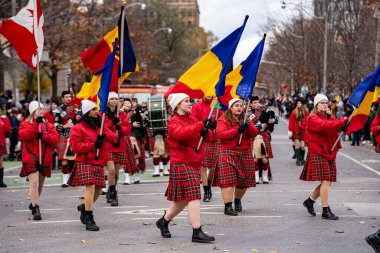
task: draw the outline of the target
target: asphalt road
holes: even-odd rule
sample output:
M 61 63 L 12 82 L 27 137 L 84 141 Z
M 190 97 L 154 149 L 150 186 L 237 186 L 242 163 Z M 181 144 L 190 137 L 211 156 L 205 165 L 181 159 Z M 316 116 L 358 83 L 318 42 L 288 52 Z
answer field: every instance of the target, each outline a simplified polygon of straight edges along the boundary
M 84 188 L 59 188 L 59 173 L 43 192 L 40 205 L 43 220 L 34 222 L 28 209 L 27 188 L 23 187 L 24 180 L 17 177 L 19 171 L 8 164 L 7 181 L 12 188 L 0 189 L 0 252 L 192 252 L 278 252 L 282 253 L 311 252 L 340 252 L 369 253 L 374 251 L 364 242 L 364 237 L 380 229 L 380 155 L 369 149 L 361 147 L 352 147 L 346 142 L 337 158 L 338 180 L 331 189 L 330 202 L 333 212 L 341 218 L 337 221 L 321 220 L 321 207 L 320 202 L 316 205 L 317 217 L 310 217 L 301 203 L 318 183 L 299 181 L 299 177 L 302 167 L 296 167 L 292 155 L 291 144 L 287 136 L 287 124 L 282 119 L 276 127 L 272 143 L 275 158 L 271 162 L 274 180 L 270 184 L 258 186 L 249 190 L 243 200 L 243 212 L 236 217 L 230 217 L 223 214 L 224 208 L 219 189 L 213 188 L 214 196 L 211 203 L 201 203 L 201 213 L 204 230 L 216 237 L 216 242 L 212 244 L 201 244 L 191 243 L 192 230 L 188 220 L 186 211 L 174 219 L 174 223 L 170 228 L 173 238 L 167 239 L 162 238 L 154 223 L 171 204 L 164 197 L 167 178 L 161 177 L 157 180 L 150 177 L 149 172 L 144 176 L 142 185 L 119 185 L 119 207 L 110 207 L 102 196 L 96 204 L 94 214 L 100 232 L 88 232 L 80 222 L 76 206 L 81 203 L 80 197 L 84 194 Z

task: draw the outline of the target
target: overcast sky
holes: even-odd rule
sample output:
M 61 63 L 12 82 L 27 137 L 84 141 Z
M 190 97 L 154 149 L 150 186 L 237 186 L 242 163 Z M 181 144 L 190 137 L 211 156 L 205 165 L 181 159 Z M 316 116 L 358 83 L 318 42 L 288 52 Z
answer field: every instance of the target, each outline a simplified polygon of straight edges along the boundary
M 282 1 L 278 0 L 198 0 L 200 11 L 200 26 L 206 30 L 211 31 L 221 40 L 238 27 L 242 25 L 246 14 L 250 16 L 235 54 L 234 61 L 234 67 L 241 63 L 249 54 L 260 40 L 264 33 L 268 33 L 269 37 L 271 32 L 263 29 L 268 22 L 268 16 L 275 19 L 278 25 L 287 20 L 290 16 L 298 14 L 294 5 L 288 5 L 286 9 L 281 9 Z M 299 0 L 288 0 L 289 3 L 299 3 Z M 311 4 L 312 0 L 304 0 L 303 3 Z M 269 24 L 270 28 L 273 24 Z

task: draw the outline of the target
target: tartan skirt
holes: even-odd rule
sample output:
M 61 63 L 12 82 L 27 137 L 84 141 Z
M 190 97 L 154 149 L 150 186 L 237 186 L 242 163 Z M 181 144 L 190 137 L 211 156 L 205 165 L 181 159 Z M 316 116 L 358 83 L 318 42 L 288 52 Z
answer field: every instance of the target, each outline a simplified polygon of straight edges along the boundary
M 260 132 L 260 135 L 262 135 L 264 143 L 265 143 L 266 150 L 267 152 L 267 158 L 273 158 L 273 153 L 271 143 L 271 137 L 270 133 L 269 135 L 263 132 Z
M 88 185 L 95 184 L 95 186 L 99 186 L 104 188 L 105 186 L 104 168 L 103 166 L 99 166 L 81 163 L 76 163 L 68 181 L 67 184 L 71 186 L 75 186 Z
M 206 142 L 205 151 L 206 149 L 205 155 L 202 162 L 202 167 L 212 169 L 214 169 L 216 165 L 217 159 L 217 153 L 219 145 L 219 143 L 217 142 Z
M 302 128 L 301 130 L 300 128 L 298 132 L 294 132 L 292 136 L 293 141 L 296 140 L 304 141 L 304 134 L 302 130 Z
M 58 159 L 60 160 L 64 160 L 63 158 L 65 150 L 66 150 L 67 142 L 68 142 L 68 138 L 63 138 L 61 135 L 60 138 L 56 148 L 57 149 Z
M 256 187 L 255 178 L 255 164 L 253 156 L 251 151 L 240 151 L 220 149 L 218 152 L 217 165 L 215 169 L 213 178 L 212 182 L 212 186 L 218 186 L 221 188 L 235 187 L 244 188 Z
M 308 154 L 307 159 L 302 172 L 300 176 L 300 180 L 307 181 L 325 181 L 336 182 L 336 164 L 334 159 L 334 161 L 330 161 L 320 155 L 317 154 L 309 151 Z
M 139 172 L 139 170 L 136 164 L 136 158 L 135 160 L 134 150 L 129 136 L 124 136 L 124 137 L 126 141 L 126 163 L 122 165 L 124 165 L 124 169 L 125 173 L 128 173 L 132 175 L 135 173 Z
M 183 164 L 171 164 L 170 167 L 169 181 L 167 189 L 165 195 L 169 201 L 182 201 L 184 200 L 189 201 L 194 200 L 201 199 L 200 178 L 200 170 L 196 169 L 191 166 Z
M 0 146 L 0 155 L 7 155 L 8 154 L 7 151 L 6 147 L 4 146 Z
M 67 164 L 66 165 L 62 165 L 62 159 L 61 162 L 60 166 L 63 174 L 68 174 L 72 172 L 75 164 L 75 161 L 70 160 L 66 160 L 67 162 Z
M 36 164 L 24 163 L 23 162 L 20 174 L 20 177 L 25 177 L 29 175 L 30 174 L 37 172 Z M 47 177 L 51 177 L 51 166 L 44 166 L 42 172 L 40 172 L 43 176 Z
M 125 152 L 108 152 L 108 156 L 107 161 L 112 161 L 121 165 L 125 165 L 127 162 L 127 153 Z

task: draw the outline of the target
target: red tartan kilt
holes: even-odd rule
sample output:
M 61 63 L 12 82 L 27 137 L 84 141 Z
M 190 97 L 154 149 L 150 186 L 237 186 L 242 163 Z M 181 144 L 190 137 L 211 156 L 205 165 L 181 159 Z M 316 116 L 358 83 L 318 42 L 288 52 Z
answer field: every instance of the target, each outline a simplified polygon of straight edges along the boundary
M 135 159 L 134 150 L 129 136 L 124 136 L 124 137 L 126 140 L 126 162 L 124 165 L 124 169 L 125 173 L 128 173 L 132 175 L 135 173 L 139 172 L 139 170 L 136 164 Z
M 105 187 L 105 183 L 104 170 L 103 166 L 99 166 L 81 163 L 76 163 L 68 181 L 68 185 L 72 186 L 76 186 L 87 185 L 95 184 L 95 186 Z
M 167 189 L 165 195 L 169 201 L 181 201 L 185 200 L 189 201 L 199 199 L 201 199 L 200 178 L 200 171 L 190 166 L 183 164 L 171 164 L 170 167 L 169 181 Z
M 216 165 L 217 159 L 217 153 L 219 145 L 219 143 L 217 142 L 206 142 L 206 148 L 205 146 L 206 152 L 202 162 L 202 167 L 212 169 L 214 169 Z
M 127 162 L 127 153 L 125 152 L 113 152 L 115 153 L 109 152 L 107 161 L 112 161 L 121 165 L 125 165 Z
M 22 166 L 20 174 L 20 177 L 25 177 L 29 175 L 30 174 L 37 172 L 37 169 L 35 165 L 33 164 L 27 163 L 23 163 Z M 43 172 L 42 170 L 41 174 L 46 177 L 51 177 L 51 166 L 46 166 L 48 167 L 44 167 Z
M 273 153 L 271 143 L 271 135 L 267 135 L 267 134 L 263 132 L 259 133 L 263 136 L 263 141 L 264 141 L 267 153 L 267 158 L 273 158 Z
M 302 172 L 300 176 L 300 179 L 304 181 L 325 181 L 336 182 L 336 165 L 335 160 L 333 161 L 329 161 L 325 158 L 319 155 L 312 152 L 308 152 L 308 154 L 307 159 Z
M 251 151 L 239 151 L 231 150 L 219 149 L 218 153 L 217 164 L 214 174 L 212 182 L 212 186 L 218 186 L 221 188 L 235 187 L 244 188 L 256 187 L 255 178 L 255 163 Z
M 302 130 L 301 129 L 297 132 L 293 133 L 292 138 L 293 141 L 296 140 L 304 141 L 304 134 Z
M 63 159 L 64 153 L 66 149 L 68 138 L 63 138 L 61 135 L 58 143 L 56 147 L 58 156 L 59 161 L 60 160 L 65 160 Z
M 8 154 L 7 151 L 6 147 L 4 146 L 0 146 L 0 155 L 7 155 Z

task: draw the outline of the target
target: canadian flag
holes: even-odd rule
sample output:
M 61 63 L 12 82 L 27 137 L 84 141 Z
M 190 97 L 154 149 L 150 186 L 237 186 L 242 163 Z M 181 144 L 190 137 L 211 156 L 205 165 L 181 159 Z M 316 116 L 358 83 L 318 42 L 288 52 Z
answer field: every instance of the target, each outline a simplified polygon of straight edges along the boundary
M 4 21 L 0 24 L 0 33 L 4 35 L 17 52 L 21 60 L 27 64 L 32 70 L 35 70 L 37 66 L 37 48 L 38 50 L 39 59 L 41 59 L 44 41 L 44 19 L 41 6 L 39 0 L 29 0 L 28 4 L 18 12 L 16 16 Z

